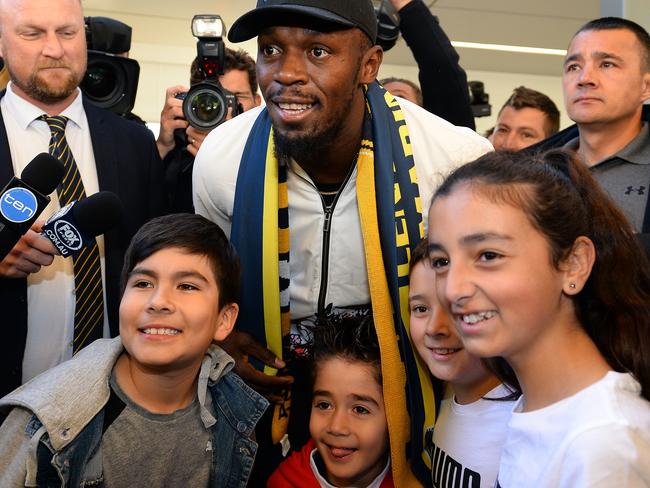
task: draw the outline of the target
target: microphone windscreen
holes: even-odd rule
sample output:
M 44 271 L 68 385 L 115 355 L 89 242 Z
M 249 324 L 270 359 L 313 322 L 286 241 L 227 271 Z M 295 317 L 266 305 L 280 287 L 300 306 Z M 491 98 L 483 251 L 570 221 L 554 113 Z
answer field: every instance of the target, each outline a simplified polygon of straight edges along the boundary
M 121 222 L 124 211 L 122 203 L 115 193 L 107 191 L 101 191 L 76 202 L 72 209 L 72 213 L 74 217 L 78 230 L 90 237 L 93 237 L 104 233 Z
M 46 153 L 39 153 L 23 170 L 21 176 L 22 181 L 44 195 L 48 195 L 54 191 L 60 183 L 63 178 L 65 170 L 63 164 L 55 157 Z

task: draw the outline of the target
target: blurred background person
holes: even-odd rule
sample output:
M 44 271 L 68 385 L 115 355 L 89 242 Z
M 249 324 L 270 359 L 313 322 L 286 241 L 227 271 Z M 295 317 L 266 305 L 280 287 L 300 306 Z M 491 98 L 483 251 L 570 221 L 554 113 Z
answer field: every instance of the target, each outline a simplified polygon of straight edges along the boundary
M 504 149 L 509 150 L 520 150 L 548 138 L 558 132 L 560 123 L 560 113 L 554 102 L 546 95 L 540 92 L 523 86 L 518 86 L 499 111 L 496 124 L 491 133 L 487 135 L 496 150 Z
M 6 86 L 9 81 L 9 74 L 4 64 L 4 59 L 3 61 L 0 57 L 0 90 L 5 90 Z
M 407 79 L 392 77 L 381 79 L 381 84 L 392 94 L 408 100 L 422 107 L 423 105 L 423 95 L 421 89 L 417 84 Z

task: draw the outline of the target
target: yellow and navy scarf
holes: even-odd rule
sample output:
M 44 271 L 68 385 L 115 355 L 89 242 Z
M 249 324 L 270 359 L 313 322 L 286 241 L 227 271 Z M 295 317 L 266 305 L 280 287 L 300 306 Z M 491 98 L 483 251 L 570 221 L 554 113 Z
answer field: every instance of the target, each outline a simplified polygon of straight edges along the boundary
M 363 139 L 357 162 L 356 192 L 362 230 L 373 316 L 381 352 L 384 400 L 390 437 L 391 460 L 396 486 L 412 486 L 415 482 L 408 462 L 421 480 L 430 479 L 430 462 L 423 448 L 424 426 L 434 425 L 435 405 L 429 372 L 415 357 L 408 330 L 409 318 L 408 295 L 410 253 L 423 236 L 422 208 L 409 136 L 403 113 L 394 97 L 375 82 L 366 88 L 367 113 Z M 290 330 L 289 275 L 289 236 L 287 167 L 275 157 L 271 119 L 265 109 L 259 116 L 250 133 L 241 161 L 235 195 L 231 238 L 240 255 L 242 266 L 242 287 L 238 328 L 249 333 L 281 358 Z M 286 431 L 291 399 L 287 396 L 285 404 L 276 407 L 273 420 L 273 441 L 278 443 Z M 266 374 L 277 374 L 276 370 L 265 367 Z

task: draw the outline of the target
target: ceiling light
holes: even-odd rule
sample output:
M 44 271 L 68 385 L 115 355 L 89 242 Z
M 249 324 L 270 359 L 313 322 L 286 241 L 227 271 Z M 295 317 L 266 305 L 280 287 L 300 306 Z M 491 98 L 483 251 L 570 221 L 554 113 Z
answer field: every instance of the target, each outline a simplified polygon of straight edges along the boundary
M 477 43 L 472 42 L 452 41 L 451 43 L 454 47 L 459 48 L 477 49 L 499 51 L 533 54 L 540 54 L 562 56 L 566 56 L 567 50 L 557 49 L 540 48 L 520 46 L 495 44 Z

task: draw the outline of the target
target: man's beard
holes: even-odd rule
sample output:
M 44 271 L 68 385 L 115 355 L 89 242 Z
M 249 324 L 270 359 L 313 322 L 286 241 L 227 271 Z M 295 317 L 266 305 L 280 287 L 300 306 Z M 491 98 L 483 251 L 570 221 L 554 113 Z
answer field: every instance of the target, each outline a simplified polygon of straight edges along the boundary
M 299 136 L 292 136 L 290 131 L 281 131 L 275 130 L 274 135 L 275 155 L 278 160 L 292 159 L 299 163 L 308 163 L 315 162 L 319 159 L 319 155 L 335 142 L 342 130 L 343 120 L 339 117 L 333 123 L 319 131 L 315 130 L 307 134 Z
M 71 69 L 64 84 L 56 87 L 50 86 L 39 74 L 39 70 L 32 72 L 25 83 L 15 75 L 9 65 L 7 66 L 12 82 L 25 93 L 32 98 L 46 104 L 51 104 L 59 102 L 69 97 L 76 89 L 81 81 L 82 77 L 77 75 Z
M 279 130 L 274 127 L 274 137 L 275 155 L 278 161 L 292 159 L 299 163 L 307 164 L 312 163 L 317 163 L 322 159 L 321 155 L 326 152 L 331 145 L 336 143 L 337 138 L 344 133 L 345 129 L 346 113 L 352 105 L 355 93 L 353 89 L 348 99 L 341 106 L 342 110 L 333 117 L 331 123 L 324 127 L 315 127 L 310 131 L 302 135 L 292 135 L 292 130 Z

